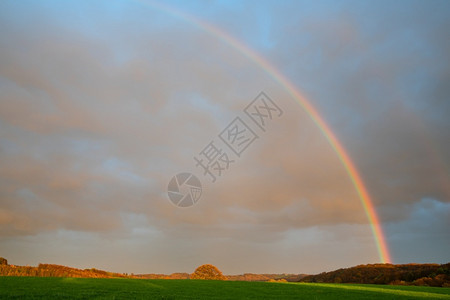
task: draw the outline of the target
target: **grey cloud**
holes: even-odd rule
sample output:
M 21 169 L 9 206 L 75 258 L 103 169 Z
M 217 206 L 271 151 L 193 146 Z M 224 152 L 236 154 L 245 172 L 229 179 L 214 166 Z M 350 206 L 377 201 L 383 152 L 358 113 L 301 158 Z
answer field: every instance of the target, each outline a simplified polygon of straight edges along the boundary
M 109 19 L 88 29 L 51 19 L 32 27 L 3 19 L 8 26 L 1 28 L 0 83 L 3 92 L 0 101 L 0 233 L 5 251 L 42 237 L 50 241 L 54 235 L 69 243 L 76 239 L 94 241 L 132 252 L 162 272 L 179 271 L 178 265 L 191 268 L 209 258 L 222 263 L 239 262 L 247 271 L 262 272 L 272 267 L 268 264 L 257 265 L 281 248 L 290 259 L 299 257 L 296 249 L 311 258 L 328 257 L 332 245 L 339 245 L 340 257 L 329 265 L 343 267 L 357 260 L 362 263 L 377 257 L 366 215 L 346 171 L 318 128 L 286 91 L 258 66 L 220 40 L 192 26 L 148 10 L 128 23 Z M 443 28 L 424 25 L 428 30 L 413 31 L 420 38 L 415 48 L 409 50 L 406 39 L 396 43 L 392 27 L 406 28 L 411 17 L 394 23 L 391 14 L 381 26 L 371 15 L 369 24 L 361 24 L 361 16 L 339 6 L 338 11 L 320 16 L 311 11 L 298 18 L 278 8 L 271 28 L 274 47 L 266 53 L 309 97 L 335 131 L 360 170 L 383 220 L 393 224 L 410 220 L 424 210 L 428 212 L 426 219 L 443 217 L 434 209 L 427 209 L 423 198 L 435 197 L 434 207 L 448 203 L 448 119 L 443 112 L 447 110 L 448 61 L 442 49 L 448 48 Z M 210 184 L 196 167 L 192 158 L 231 121 L 260 90 L 265 90 L 285 111 L 257 141 L 216 184 Z M 183 210 L 173 207 L 165 195 L 168 180 L 179 171 L 192 171 L 201 177 L 204 187 L 202 199 L 194 208 Z M 107 261 L 119 254 L 111 250 L 98 264 L 109 270 Z M 258 254 L 247 263 L 236 257 L 239 253 Z M 51 252 L 61 263 L 77 266 L 78 261 L 65 262 L 60 254 Z M 427 83 L 410 90 L 404 87 L 421 81 L 423 75 Z M 278 264 L 295 272 L 286 260 L 279 258 Z M 303 258 L 296 268 L 306 264 L 310 270 L 317 270 Z M 87 260 L 92 252 L 76 247 Z M 250 35 L 258 27 L 253 24 L 244 35 Z M 150 259 L 146 251 L 160 258 L 161 262 Z M 240 272 L 238 267 L 224 267 L 229 272 Z M 140 272 L 119 263 L 125 271 Z M 61 245 L 65 254 L 75 251 Z M 226 246 L 230 250 L 226 253 L 217 250 Z M 420 53 L 424 47 L 433 54 Z M 423 38 L 430 33 L 436 34 L 433 38 Z M 388 227 L 388 232 L 395 232 L 396 227 Z

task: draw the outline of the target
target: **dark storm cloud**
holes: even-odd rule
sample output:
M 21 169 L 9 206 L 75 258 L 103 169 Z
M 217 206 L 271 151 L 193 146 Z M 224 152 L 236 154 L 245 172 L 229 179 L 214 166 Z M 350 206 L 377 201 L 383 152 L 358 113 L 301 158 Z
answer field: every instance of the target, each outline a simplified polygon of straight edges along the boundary
M 447 29 L 450 24 L 445 16 L 448 11 L 448 3 L 440 2 L 429 5 L 422 2 L 397 2 L 387 6 L 382 3 L 373 5 L 350 3 L 332 6 L 333 14 L 325 13 L 310 16 L 302 13 L 278 38 L 278 42 L 272 56 L 283 69 L 288 69 L 289 73 L 317 105 L 350 152 L 367 183 L 376 203 L 380 204 L 381 216 L 387 220 L 402 219 L 408 215 L 408 205 L 419 202 L 426 197 L 434 197 L 443 202 L 450 202 L 448 170 L 449 166 L 450 141 L 447 137 L 450 124 L 449 119 L 444 117 L 449 110 L 448 92 L 445 88 L 449 70 Z M 290 53 L 298 53 L 294 61 Z

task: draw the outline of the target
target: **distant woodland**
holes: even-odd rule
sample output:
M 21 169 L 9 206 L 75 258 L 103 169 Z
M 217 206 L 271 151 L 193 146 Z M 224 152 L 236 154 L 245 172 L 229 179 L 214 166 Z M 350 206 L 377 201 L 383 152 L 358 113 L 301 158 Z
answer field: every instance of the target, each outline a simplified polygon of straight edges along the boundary
M 440 265 L 438 264 L 405 264 L 401 265 L 385 264 L 375 264 L 361 265 L 354 267 L 341 269 L 330 272 L 326 272 L 315 275 L 311 275 L 304 277 L 299 281 L 303 282 L 332 283 L 353 283 L 376 284 L 409 285 L 431 286 L 438 287 L 450 287 L 450 263 Z
M 384 264 L 371 264 L 342 269 L 330 272 L 326 272 L 315 275 L 295 274 L 254 274 L 248 273 L 240 275 L 224 275 L 223 279 L 235 281 L 261 281 L 300 282 L 335 283 L 354 283 L 377 284 L 408 285 L 419 285 L 441 287 L 450 287 L 450 263 L 440 265 L 438 264 L 406 264 L 402 265 Z M 86 269 L 80 269 L 64 266 L 52 264 L 40 264 L 36 267 L 28 266 L 19 266 L 8 264 L 7 260 L 0 256 L 0 276 L 25 276 L 48 277 L 73 277 L 96 278 L 125 278 L 148 279 L 189 279 L 198 278 L 198 269 L 193 274 L 185 273 L 174 273 L 169 275 L 161 274 L 138 274 L 116 273 L 99 270 L 94 268 Z

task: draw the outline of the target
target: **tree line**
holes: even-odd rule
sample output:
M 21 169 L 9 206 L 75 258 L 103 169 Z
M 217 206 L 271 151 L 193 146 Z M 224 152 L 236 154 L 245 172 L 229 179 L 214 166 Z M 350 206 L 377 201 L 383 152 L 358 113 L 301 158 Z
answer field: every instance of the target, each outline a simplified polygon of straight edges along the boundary
M 80 269 L 52 264 L 40 264 L 36 267 L 28 266 L 21 266 L 9 265 L 5 258 L 0 257 L 0 276 L 24 276 L 47 277 L 74 277 L 97 278 L 124 278 L 147 279 L 205 279 L 211 277 L 210 279 L 221 280 L 246 281 L 261 281 L 278 280 L 296 281 L 307 275 L 281 274 L 252 274 L 248 273 L 240 275 L 223 275 L 218 269 L 211 265 L 206 265 L 200 266 L 193 274 L 185 273 L 173 273 L 169 275 L 165 274 L 141 274 L 113 273 L 93 268 L 89 269 Z
M 376 264 L 360 265 L 349 268 L 340 269 L 330 272 L 325 272 L 315 275 L 308 275 L 299 281 L 303 282 L 334 283 L 351 283 L 374 284 L 410 285 L 420 285 L 440 287 L 450 287 L 450 263 L 445 264 L 404 264 L 400 265 L 388 264 Z
M 350 283 L 373 284 L 414 285 L 422 285 L 440 287 L 450 287 L 450 263 L 444 264 L 405 264 L 401 265 L 387 264 L 376 264 L 360 265 L 353 267 L 340 269 L 330 272 L 324 272 L 316 275 L 270 274 L 259 274 L 225 275 L 213 265 L 203 265 L 197 268 L 194 273 L 174 273 L 170 275 L 160 274 L 143 274 L 137 275 L 133 274 L 109 272 L 93 268 L 89 269 L 80 269 L 64 266 L 52 264 L 40 264 L 36 267 L 28 266 L 20 266 L 10 265 L 5 258 L 0 257 L 0 276 L 25 276 L 48 277 L 73 277 L 96 278 L 126 278 L 149 279 L 205 279 L 222 280 L 245 281 L 286 281 L 328 283 Z

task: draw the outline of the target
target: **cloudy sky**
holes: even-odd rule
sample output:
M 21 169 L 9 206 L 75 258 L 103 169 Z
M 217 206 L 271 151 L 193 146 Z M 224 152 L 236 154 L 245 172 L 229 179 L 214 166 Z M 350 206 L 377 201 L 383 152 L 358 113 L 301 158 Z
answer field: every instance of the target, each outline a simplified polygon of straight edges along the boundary
M 0 255 L 16 265 L 52 263 L 82 268 L 93 267 L 117 272 L 152 273 L 191 272 L 202 263 L 212 263 L 225 273 L 313 273 L 380 261 L 369 221 L 351 179 L 333 148 L 308 114 L 271 73 L 241 51 L 244 46 L 259 54 L 300 91 L 333 131 L 356 166 L 374 203 L 394 263 L 427 262 L 444 263 L 450 261 L 450 45 L 450 1 L 281 1 L 175 1 L 171 2 L 120 1 L 0 1 Z M 189 171 L 202 182 L 202 196 L 194 206 L 183 209 L 172 204 L 167 195 L 168 183 L 175 174 Z M 218 137 L 237 116 L 258 137 L 238 156 Z M 263 90 L 283 112 L 275 114 L 262 131 L 243 111 Z M 211 142 L 233 162 L 213 181 L 195 161 Z

